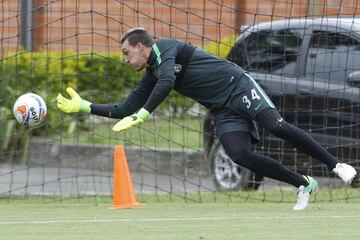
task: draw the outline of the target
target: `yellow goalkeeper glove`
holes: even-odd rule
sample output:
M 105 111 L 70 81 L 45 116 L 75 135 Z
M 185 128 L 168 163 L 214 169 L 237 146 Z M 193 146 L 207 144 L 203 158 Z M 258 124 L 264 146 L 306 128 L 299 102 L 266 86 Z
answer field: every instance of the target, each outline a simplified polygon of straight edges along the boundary
M 112 129 L 112 130 L 116 132 L 124 130 L 144 122 L 150 115 L 150 114 L 146 109 L 142 108 L 143 109 L 140 109 L 138 113 L 124 118 L 117 123 Z
M 64 97 L 59 93 L 57 97 L 57 107 L 64 112 L 68 113 L 79 112 L 83 112 L 90 113 L 91 111 L 91 107 L 90 109 L 91 102 L 82 99 L 75 90 L 70 87 L 69 86 L 66 90 L 69 95 L 70 95 L 71 99 L 68 99 Z

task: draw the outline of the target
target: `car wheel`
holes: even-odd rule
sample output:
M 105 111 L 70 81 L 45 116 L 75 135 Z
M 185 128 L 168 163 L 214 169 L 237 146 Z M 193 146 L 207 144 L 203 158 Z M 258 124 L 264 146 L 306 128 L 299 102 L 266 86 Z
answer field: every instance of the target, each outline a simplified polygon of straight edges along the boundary
M 218 190 L 225 190 L 230 191 L 242 189 L 243 190 L 254 190 L 258 189 L 264 176 L 260 176 L 249 170 L 234 163 L 226 153 L 219 140 L 216 140 L 214 143 L 210 152 L 210 158 L 211 168 L 213 180 L 215 185 Z

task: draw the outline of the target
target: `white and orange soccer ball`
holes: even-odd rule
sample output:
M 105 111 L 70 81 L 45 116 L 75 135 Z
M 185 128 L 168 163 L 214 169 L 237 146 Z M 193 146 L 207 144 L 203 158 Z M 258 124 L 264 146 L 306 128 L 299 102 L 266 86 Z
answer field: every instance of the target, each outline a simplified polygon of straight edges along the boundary
M 21 95 L 16 101 L 13 107 L 13 109 L 14 115 L 18 122 L 23 125 L 27 127 L 34 127 L 40 125 L 44 120 L 46 116 L 47 112 L 47 107 L 45 102 L 42 97 L 34 93 L 28 93 Z

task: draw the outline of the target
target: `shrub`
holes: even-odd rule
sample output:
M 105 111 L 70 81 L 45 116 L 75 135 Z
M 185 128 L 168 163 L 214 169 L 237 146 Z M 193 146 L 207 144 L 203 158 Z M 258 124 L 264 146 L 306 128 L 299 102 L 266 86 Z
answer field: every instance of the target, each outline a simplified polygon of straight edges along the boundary
M 34 92 L 42 96 L 46 102 L 48 107 L 47 124 L 47 132 L 42 129 L 36 129 L 30 134 L 40 135 L 45 134 L 49 135 L 60 134 L 63 129 L 59 127 L 63 122 L 65 126 L 73 126 L 70 122 L 75 120 L 80 122 L 84 120 L 84 115 L 77 115 L 59 114 L 59 110 L 56 107 L 56 97 L 59 92 L 65 93 L 66 86 L 70 86 L 77 90 L 81 97 L 92 102 L 100 103 L 121 102 L 129 92 L 137 83 L 143 73 L 137 73 L 122 62 L 122 55 L 119 53 L 103 54 L 99 53 L 76 53 L 72 51 L 58 52 L 22 52 L 15 54 L 8 54 L 8 56 L 0 60 L 0 125 L 5 129 L 0 129 L 7 132 L 7 137 L 12 136 L 17 139 L 8 140 L 3 134 L 0 140 L 0 153 L 10 148 L 6 144 L 12 143 L 16 147 L 21 137 L 12 135 L 9 133 L 18 132 L 24 133 L 23 129 L 15 131 L 16 128 L 20 128 L 20 124 L 14 124 L 14 119 L 12 115 L 12 107 L 17 97 L 27 92 Z M 159 109 L 164 111 L 171 116 L 182 116 L 186 114 L 187 110 L 193 106 L 194 101 L 186 98 L 173 91 L 167 100 L 160 105 Z M 223 38 L 221 43 L 210 43 L 205 49 L 222 57 L 226 57 L 233 42 L 233 37 Z

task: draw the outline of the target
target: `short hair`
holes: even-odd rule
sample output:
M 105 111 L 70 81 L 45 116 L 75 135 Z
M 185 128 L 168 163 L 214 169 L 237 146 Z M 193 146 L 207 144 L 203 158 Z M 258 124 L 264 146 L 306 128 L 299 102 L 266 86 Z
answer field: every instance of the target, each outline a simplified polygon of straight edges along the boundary
M 150 47 L 154 44 L 154 40 L 153 39 L 148 33 L 145 29 L 141 28 L 133 28 L 129 30 L 121 37 L 120 43 L 123 44 L 127 39 L 128 41 L 130 46 L 134 46 L 139 42 L 140 42 L 145 45 L 145 46 Z

